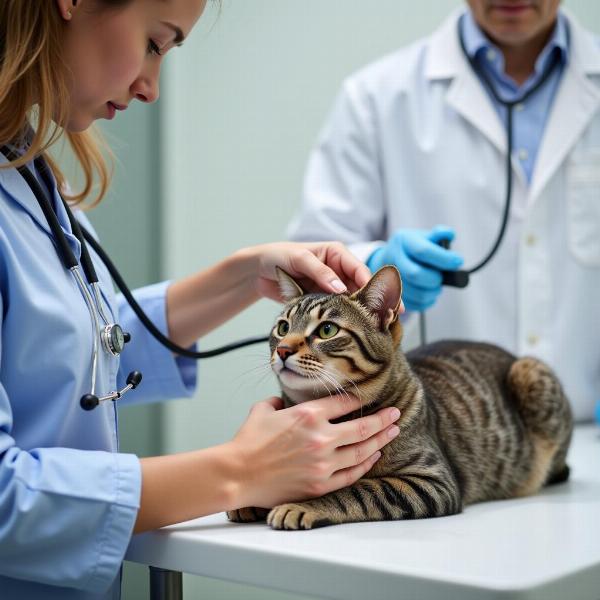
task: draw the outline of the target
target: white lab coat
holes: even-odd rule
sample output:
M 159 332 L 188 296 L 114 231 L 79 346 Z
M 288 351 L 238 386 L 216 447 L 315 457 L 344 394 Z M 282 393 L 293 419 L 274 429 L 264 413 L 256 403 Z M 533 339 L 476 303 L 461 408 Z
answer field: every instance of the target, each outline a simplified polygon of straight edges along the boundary
M 363 261 L 398 228 L 427 228 L 444 223 L 457 231 L 453 249 L 465 257 L 465 269 L 477 264 L 488 252 L 497 236 L 504 202 L 506 137 L 504 127 L 486 92 L 464 58 L 457 40 L 457 13 L 450 16 L 433 35 L 376 62 L 347 80 L 308 164 L 302 209 L 290 226 L 289 236 L 299 240 L 337 239 L 346 242 Z M 445 337 L 492 341 L 519 355 L 536 355 L 551 364 L 561 377 L 578 419 L 592 418 L 594 402 L 600 398 L 600 46 L 598 39 L 581 27 L 571 15 L 567 15 L 571 35 L 569 61 L 557 91 L 538 154 L 530 186 L 518 164 L 514 162 L 513 203 L 506 235 L 499 251 L 486 268 L 472 276 L 470 286 L 463 290 L 446 288 L 438 303 L 427 313 L 428 342 Z

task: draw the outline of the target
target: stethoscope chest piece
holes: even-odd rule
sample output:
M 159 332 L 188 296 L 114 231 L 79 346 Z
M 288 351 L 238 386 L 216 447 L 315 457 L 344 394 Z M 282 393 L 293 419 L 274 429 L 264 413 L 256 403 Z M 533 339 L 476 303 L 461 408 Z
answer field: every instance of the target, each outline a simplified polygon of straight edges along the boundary
M 106 325 L 102 331 L 101 338 L 103 346 L 107 352 L 113 356 L 119 356 L 123 351 L 125 344 L 129 342 L 131 337 L 129 333 L 124 332 L 121 326 L 115 323 Z

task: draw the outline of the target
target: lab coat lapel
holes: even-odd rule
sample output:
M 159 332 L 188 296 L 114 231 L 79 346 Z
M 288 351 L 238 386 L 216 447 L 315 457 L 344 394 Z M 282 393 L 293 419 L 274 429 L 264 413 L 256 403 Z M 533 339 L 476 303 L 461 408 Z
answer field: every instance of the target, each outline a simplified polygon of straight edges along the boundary
M 459 114 L 487 137 L 501 153 L 506 153 L 506 136 L 500 119 L 489 97 L 465 58 L 460 47 L 458 36 L 458 19 L 465 10 L 461 9 L 452 14 L 432 36 L 430 41 L 425 72 L 426 78 L 430 80 L 452 79 L 446 97 L 447 103 Z
M 52 236 L 50 228 L 40 207 L 34 194 L 24 179 L 16 169 L 11 168 L 9 169 L 3 169 L 0 173 L 0 185 L 11 199 L 23 208 L 31 217 L 36 224 L 49 235 Z M 4 164 L 9 161 L 0 153 L 0 163 Z
M 533 175 L 529 198 L 529 206 L 535 201 L 557 169 L 563 162 L 600 106 L 600 50 L 591 34 L 581 28 L 574 18 L 568 15 L 571 37 L 571 43 L 569 64 L 565 70 L 552 107 L 547 125 L 541 143 Z M 596 76 L 596 83 L 590 78 Z

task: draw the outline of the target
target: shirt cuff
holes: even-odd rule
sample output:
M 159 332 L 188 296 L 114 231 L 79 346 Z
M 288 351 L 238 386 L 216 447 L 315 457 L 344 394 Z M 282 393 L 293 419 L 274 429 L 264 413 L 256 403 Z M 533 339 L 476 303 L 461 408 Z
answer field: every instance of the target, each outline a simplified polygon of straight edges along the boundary
M 141 488 L 141 467 L 138 457 L 134 455 L 115 453 L 111 455 L 114 459 L 115 487 L 115 496 L 99 540 L 96 565 L 85 588 L 96 591 L 103 591 L 108 589 L 118 575 L 127 549 L 131 539 L 140 504 Z
M 0 573 L 10 578 L 21 579 L 45 585 L 54 585 L 96 592 L 105 592 L 115 581 L 131 538 L 139 507 L 141 492 L 141 466 L 138 458 L 131 454 L 120 454 L 101 451 L 84 451 L 68 448 L 38 448 L 27 452 L 13 446 L 6 452 L 0 465 L 0 477 L 3 481 L 3 493 L 0 497 L 0 513 L 3 517 L 0 532 Z

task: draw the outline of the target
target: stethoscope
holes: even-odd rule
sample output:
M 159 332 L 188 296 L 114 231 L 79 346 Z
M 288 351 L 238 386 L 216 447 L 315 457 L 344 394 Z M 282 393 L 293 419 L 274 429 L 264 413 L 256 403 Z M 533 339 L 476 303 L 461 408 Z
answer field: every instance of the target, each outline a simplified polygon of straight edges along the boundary
M 51 230 L 59 257 L 65 268 L 71 272 L 83 296 L 91 318 L 94 330 L 92 356 L 91 391 L 80 398 L 80 406 L 86 411 L 92 410 L 101 403 L 107 401 L 116 401 L 129 391 L 137 387 L 143 378 L 139 371 L 130 371 L 123 388 L 101 396 L 96 395 L 96 382 L 100 347 L 111 356 L 118 357 L 132 337 L 117 323 L 112 322 L 105 311 L 97 275 L 86 244 L 91 246 L 105 265 L 120 290 L 136 315 L 151 334 L 163 345 L 176 354 L 195 359 L 210 358 L 252 344 L 268 341 L 270 337 L 264 336 L 249 338 L 207 351 L 199 352 L 181 347 L 170 340 L 155 326 L 137 302 L 117 269 L 95 238 L 75 218 L 68 204 L 60 194 L 60 198 L 67 213 L 73 234 L 81 245 L 81 267 L 70 246 L 49 198 L 47 194 L 33 173 L 24 165 L 16 168 L 34 194 Z M 44 181 L 48 190 L 52 190 L 54 186 L 48 165 L 40 155 L 34 161 L 36 169 Z M 20 156 L 7 146 L 1 146 L 0 151 L 11 161 L 16 161 Z
M 513 111 L 515 106 L 523 103 L 540 89 L 548 80 L 556 68 L 560 67 L 560 60 L 556 57 L 547 64 L 538 82 L 530 89 L 515 100 L 508 101 L 502 98 L 497 91 L 489 75 L 467 51 L 459 19 L 458 28 L 458 36 L 462 52 L 474 72 L 484 84 L 489 92 L 498 103 L 505 107 L 507 112 L 505 129 L 506 133 L 507 147 L 506 157 L 505 198 L 504 208 L 499 231 L 495 241 L 487 255 L 478 263 L 470 269 L 453 271 L 442 271 L 442 285 L 460 288 L 468 286 L 470 275 L 482 269 L 492 258 L 496 253 L 504 237 L 508 221 L 512 197 L 513 178 L 512 169 L 513 135 Z M 420 312 L 419 316 L 420 336 L 421 346 L 426 342 L 425 312 Z M 451 246 L 449 240 L 440 240 L 439 245 L 447 249 Z M 567 27 L 567 45 L 569 42 L 569 32 Z

